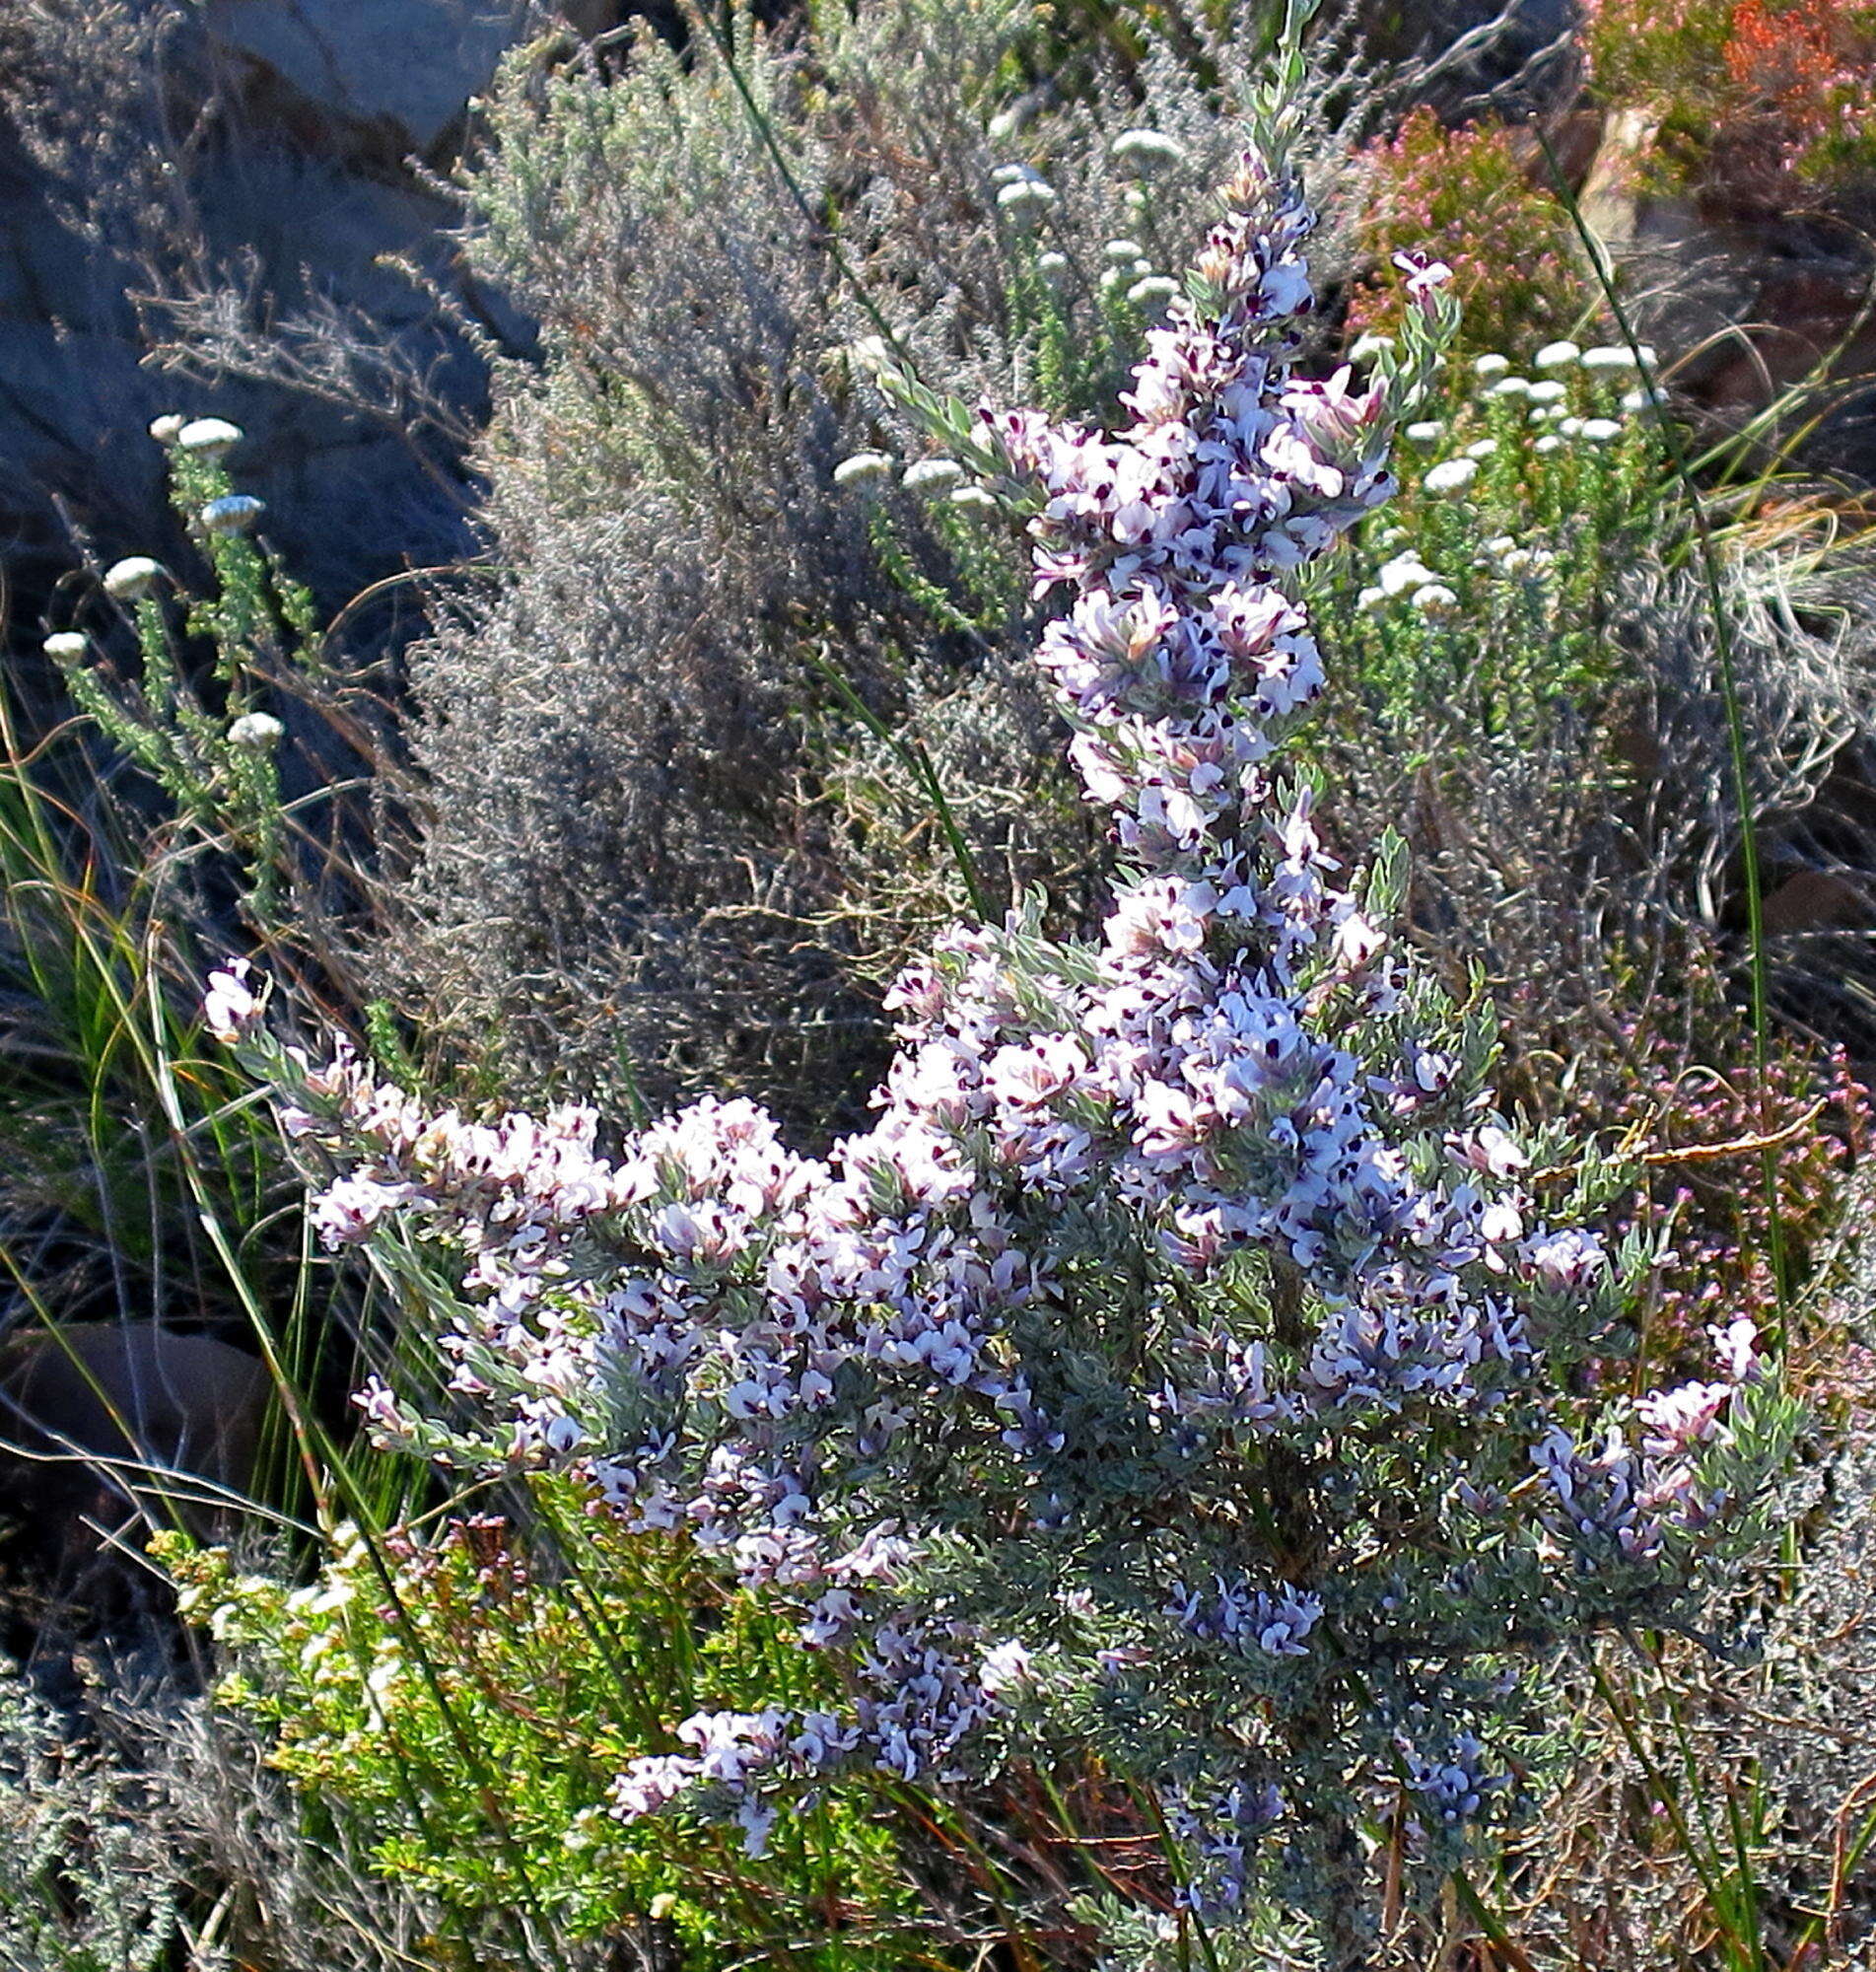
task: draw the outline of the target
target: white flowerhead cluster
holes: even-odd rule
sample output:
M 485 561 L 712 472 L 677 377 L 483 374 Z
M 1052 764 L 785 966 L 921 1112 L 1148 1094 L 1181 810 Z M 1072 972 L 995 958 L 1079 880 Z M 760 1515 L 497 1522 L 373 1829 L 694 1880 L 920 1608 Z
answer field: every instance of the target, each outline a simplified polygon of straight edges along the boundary
M 285 729 L 281 721 L 270 714 L 254 711 L 243 714 L 232 721 L 227 730 L 226 737 L 230 744 L 256 752 L 270 750 L 284 737 Z
M 878 485 L 889 479 L 896 464 L 891 455 L 879 452 L 867 451 L 851 455 L 834 467 L 832 477 L 835 484 L 844 487 Z
M 1188 1900 L 1213 1911 L 1239 1908 L 1267 1835 L 1300 1854 L 1325 1803 L 1407 1782 L 1426 1831 L 1461 1823 L 1505 1790 L 1484 1750 L 1513 1639 L 1548 1645 L 1664 1589 L 1715 1504 L 1702 1459 L 1723 1452 L 1735 1379 L 1617 1411 L 1587 1447 L 1573 1435 L 1566 1370 L 1615 1310 L 1613 1269 L 1590 1232 L 1550 1222 L 1480 1084 L 1487 1049 L 1396 956 L 1357 896 L 1336 888 L 1308 791 L 1272 777 L 1276 740 L 1324 686 L 1295 574 L 1389 496 L 1392 424 L 1431 371 L 1445 269 L 1406 262 L 1411 319 L 1371 385 L 1290 371 L 1312 294 L 1301 250 L 1311 221 L 1294 178 L 1252 158 L 1123 401 L 1131 422 L 1110 437 L 1025 412 L 982 413 L 985 444 L 1032 493 L 1035 588 L 1068 596 L 1036 651 L 1089 799 L 1110 810 L 1126 867 L 1097 940 L 1048 942 L 1030 913 L 951 932 L 892 989 L 899 1043 L 870 1128 L 806 1159 L 749 1102 L 705 1100 L 597 1155 L 591 1111 L 480 1124 L 432 1114 L 347 1054 L 318 1069 L 268 1041 L 245 980 L 222 974 L 209 997 L 212 1027 L 243 1034 L 281 1088 L 286 1129 L 337 1166 L 316 1207 L 328 1242 L 365 1242 L 389 1222 L 459 1247 L 467 1269 L 447 1351 L 489 1423 L 465 1441 L 372 1389 L 362 1401 L 386 1435 L 460 1458 L 569 1459 L 633 1527 L 679 1530 L 738 1581 L 796 1608 L 804 1645 L 843 1655 L 844 1708 L 699 1714 L 619 1778 L 616 1809 L 634 1817 L 678 1801 L 739 1821 L 752 1848 L 800 1790 L 857 1766 L 935 1787 L 972 1775 L 1028 1720 L 1102 1720 L 1190 1851 Z
M 230 534 L 244 532 L 253 527 L 265 510 L 265 503 L 253 495 L 231 494 L 208 501 L 200 510 L 198 518 L 203 528 L 211 533 Z
M 182 451 L 199 458 L 218 460 L 243 440 L 243 429 L 226 419 L 206 417 L 184 423 L 176 431 L 173 442 Z
M 113 599 L 121 601 L 138 600 L 150 595 L 165 572 L 161 564 L 149 556 L 130 556 L 113 563 L 104 573 L 102 580 L 104 590 Z
M 1187 155 L 1184 145 L 1171 136 L 1147 128 L 1132 128 L 1120 133 L 1110 144 L 1110 156 L 1117 163 L 1143 175 L 1173 167 L 1184 161 Z

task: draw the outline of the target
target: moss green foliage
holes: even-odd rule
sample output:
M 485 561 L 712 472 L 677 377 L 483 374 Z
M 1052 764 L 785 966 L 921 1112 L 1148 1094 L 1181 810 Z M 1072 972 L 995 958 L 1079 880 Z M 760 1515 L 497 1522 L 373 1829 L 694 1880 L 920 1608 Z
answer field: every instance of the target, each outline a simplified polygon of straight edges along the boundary
M 505 1910 L 524 1911 L 554 1935 L 580 1941 L 663 1927 L 699 1969 L 759 1945 L 770 1964 L 828 1972 L 917 1962 L 912 1897 L 890 1819 L 865 1785 L 831 1788 L 817 1809 L 780 1828 L 765 1859 L 748 1860 L 734 1831 L 693 1823 L 624 1824 L 609 1810 L 609 1787 L 626 1762 L 643 1753 L 680 1751 L 659 1723 L 694 1711 L 826 1703 L 825 1666 L 751 1595 L 718 1599 L 679 1540 L 630 1535 L 586 1515 L 584 1500 L 565 1482 L 540 1482 L 533 1539 L 490 1514 L 459 1514 L 394 1531 L 380 1544 L 340 1528 L 320 1574 L 304 1587 L 237 1569 L 224 1551 L 193 1552 L 164 1536 L 185 1615 L 208 1626 L 230 1655 L 219 1697 L 265 1724 L 273 1735 L 272 1763 L 292 1778 L 314 1815 L 344 1819 L 387 1878 L 409 1884 L 475 1929 Z

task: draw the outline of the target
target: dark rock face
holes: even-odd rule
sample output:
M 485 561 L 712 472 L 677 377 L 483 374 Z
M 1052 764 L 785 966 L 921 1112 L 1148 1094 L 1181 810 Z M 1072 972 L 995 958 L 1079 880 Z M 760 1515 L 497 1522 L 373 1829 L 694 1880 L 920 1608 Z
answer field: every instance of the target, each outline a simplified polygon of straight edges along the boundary
M 243 487 L 268 501 L 268 533 L 330 606 L 392 569 L 450 559 L 463 548 L 470 488 L 458 461 L 486 407 L 486 364 L 463 325 L 521 344 L 527 330 L 467 279 L 450 234 L 459 214 L 429 171 L 448 171 L 464 139 L 470 104 L 526 23 L 527 0 L 219 0 L 186 9 L 168 0 L 45 7 L 24 0 L 0 34 L 0 533 L 20 621 L 74 559 L 72 525 L 93 536 L 99 556 L 177 550 L 162 502 L 162 455 L 145 428 L 162 411 L 230 416 L 249 437 L 231 463 Z
M 240 1495 L 251 1481 L 271 1381 L 259 1360 L 208 1336 L 178 1334 L 151 1324 L 87 1323 L 12 1337 L 0 1350 L 0 1516 L 15 1529 L 6 1550 L 14 1573 L 31 1576 L 56 1598 L 110 1606 L 135 1595 L 138 1569 L 111 1549 L 110 1534 L 137 1545 L 149 1525 L 178 1524 L 206 1538 L 226 1519 L 216 1500 Z

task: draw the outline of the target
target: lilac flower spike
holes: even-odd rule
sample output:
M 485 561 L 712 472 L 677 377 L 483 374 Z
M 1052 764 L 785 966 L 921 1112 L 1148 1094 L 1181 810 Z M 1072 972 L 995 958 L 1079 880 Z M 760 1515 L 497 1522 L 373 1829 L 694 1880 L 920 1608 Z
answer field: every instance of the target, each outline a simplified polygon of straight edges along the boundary
M 1591 1232 L 1550 1225 L 1525 1186 L 1527 1162 L 1360 901 L 1336 887 L 1308 794 L 1272 778 L 1273 748 L 1324 683 L 1297 575 L 1390 494 L 1389 435 L 1432 366 L 1445 270 L 1410 262 L 1411 320 L 1366 383 L 1291 373 L 1312 294 L 1301 248 L 1312 221 L 1292 176 L 1247 157 L 1185 292 L 1151 331 L 1112 437 L 1024 412 L 982 414 L 984 457 L 1032 489 L 1035 586 L 1068 596 L 1037 649 L 1088 799 L 1110 810 L 1127 867 L 1096 942 L 1051 944 L 1028 915 L 952 931 L 891 990 L 899 1042 L 869 1128 L 807 1160 L 751 1103 L 704 1100 L 598 1156 L 591 1111 L 478 1124 L 430 1115 L 346 1054 L 319 1070 L 259 1038 L 259 1008 L 239 974 L 217 980 L 212 1023 L 246 1032 L 293 1103 L 284 1121 L 337 1162 L 317 1211 L 328 1241 L 444 1237 L 467 1256 L 464 1305 L 444 1345 L 490 1423 L 467 1440 L 369 1392 L 381 1429 L 455 1459 L 571 1460 L 633 1527 L 683 1530 L 741 1583 L 797 1610 L 805 1647 L 842 1652 L 851 1701 L 842 1712 L 701 1713 L 620 1777 L 614 1804 L 631 1817 L 682 1802 L 738 1819 L 756 1849 L 794 1788 L 848 1769 L 938 1786 L 974 1771 L 1022 1709 L 1071 1693 L 1114 1712 L 1190 1851 L 1195 1904 L 1240 1908 L 1255 1850 L 1307 1771 L 1334 1793 L 1409 1766 L 1429 1826 L 1462 1818 L 1500 1791 L 1463 1718 L 1486 1716 L 1453 1624 L 1478 1555 L 1501 1570 L 1488 1635 L 1560 1621 L 1555 1554 L 1610 1600 L 1660 1578 L 1664 1556 L 1713 1513 L 1702 1460 L 1719 1444 L 1753 1340 L 1728 1334 L 1729 1378 L 1632 1408 L 1587 1451 L 1559 1416 L 1536 1318 L 1611 1296 L 1611 1266 Z M 1373 1551 L 1406 1478 L 1385 1445 L 1412 1445 L 1431 1543 L 1380 1580 Z M 1359 1703 L 1338 1664 L 1381 1665 Z M 1056 1601 L 1032 1585 L 1047 1555 Z

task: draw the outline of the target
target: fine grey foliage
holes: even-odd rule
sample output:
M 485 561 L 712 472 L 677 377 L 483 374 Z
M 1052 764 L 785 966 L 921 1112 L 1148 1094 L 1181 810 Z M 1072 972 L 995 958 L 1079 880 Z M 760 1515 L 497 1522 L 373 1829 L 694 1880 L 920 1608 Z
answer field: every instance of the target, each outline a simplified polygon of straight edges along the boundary
M 1011 0 L 836 13 L 797 40 L 698 21 L 682 61 L 645 35 L 552 73 L 524 55 L 511 62 L 486 110 L 492 146 L 466 182 L 479 227 L 469 250 L 542 323 L 539 367 L 503 366 L 496 421 L 482 450 L 489 582 L 452 599 L 414 662 L 416 758 L 430 780 L 429 814 L 386 979 L 489 1049 L 511 1087 L 616 1092 L 628 1078 L 657 1099 L 727 1086 L 825 1118 L 828 1084 L 859 1093 L 879 1066 L 869 987 L 969 901 L 956 837 L 993 904 L 1043 879 L 1083 909 L 1098 857 L 1095 834 L 1059 771 L 1059 734 L 1025 674 L 997 656 L 1032 634 L 1015 530 L 994 516 L 833 480 L 843 458 L 869 448 L 916 459 L 924 446 L 843 352 L 882 329 L 940 394 L 1088 409 L 1107 402 L 1155 302 L 1127 291 L 1183 263 L 1243 131 L 1239 112 L 1262 42 L 1245 18 L 1196 51 L 1154 42 L 1130 66 L 1086 49 L 1053 72 L 1033 9 Z M 1000 204 L 1010 167 L 1037 174 L 1054 195 L 1040 216 Z M 1169 140 L 1152 172 L 1129 164 L 1113 140 L 1142 127 Z M 1320 176 L 1333 176 L 1341 144 L 1317 113 Z M 1107 243 L 1133 240 L 1140 265 L 1117 266 Z
M 231 37 L 243 26 L 174 0 L 17 0 L 0 26 L 0 202 L 12 224 L 0 266 L 0 298 L 20 289 L 20 354 L 0 391 L 0 435 L 23 468 L 22 510 L 37 526 L 49 492 L 110 552 L 166 547 L 158 450 L 132 438 L 153 415 L 177 408 L 235 413 L 251 436 L 242 467 L 269 500 L 271 528 L 317 591 L 334 603 L 401 559 L 431 563 L 458 552 L 470 489 L 458 459 L 486 405 L 480 339 L 509 319 L 453 279 L 444 234 L 453 214 L 448 199 L 409 166 L 401 126 L 318 98 Z

